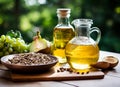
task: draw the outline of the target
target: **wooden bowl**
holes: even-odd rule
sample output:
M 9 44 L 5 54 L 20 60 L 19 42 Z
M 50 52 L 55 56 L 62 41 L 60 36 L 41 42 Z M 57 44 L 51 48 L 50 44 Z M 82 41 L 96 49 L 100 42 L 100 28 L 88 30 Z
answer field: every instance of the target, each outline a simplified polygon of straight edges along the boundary
M 6 67 L 13 72 L 18 73 L 38 73 L 50 70 L 58 61 L 57 58 L 51 55 L 48 55 L 50 58 L 55 60 L 56 61 L 47 64 L 43 64 L 33 65 L 22 65 L 12 64 L 7 62 L 8 60 L 13 58 L 16 54 L 12 54 L 14 55 L 8 55 L 1 58 L 1 63 Z

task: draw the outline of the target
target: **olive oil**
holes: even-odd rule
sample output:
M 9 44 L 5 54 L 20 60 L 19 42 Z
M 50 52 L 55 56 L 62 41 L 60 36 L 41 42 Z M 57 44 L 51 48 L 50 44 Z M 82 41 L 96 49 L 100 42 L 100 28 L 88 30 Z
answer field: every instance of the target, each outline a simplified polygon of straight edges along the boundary
M 75 35 L 75 34 L 74 30 L 69 21 L 70 14 L 71 10 L 68 8 L 59 8 L 58 10 L 57 8 L 58 23 L 55 27 L 53 33 L 53 47 L 54 45 L 53 51 L 53 55 L 57 57 L 60 64 L 61 63 L 66 63 L 67 61 L 66 62 L 65 49 L 66 45 Z
M 75 21 L 74 19 L 72 23 L 75 27 L 75 31 L 76 31 L 75 37 L 70 40 L 67 44 L 65 50 L 65 52 L 68 64 L 70 65 L 70 67 L 78 71 L 78 72 L 81 71 L 85 72 L 91 70 L 92 67 L 89 65 L 94 64 L 98 61 L 99 57 L 99 49 L 98 44 L 101 36 L 101 32 L 100 32 L 99 28 L 95 27 L 91 27 L 92 23 L 93 25 L 93 20 L 91 19 L 75 19 Z M 90 36 L 91 32 L 92 34 L 93 32 L 97 32 L 96 40 L 92 39 Z
M 69 40 L 71 40 L 75 35 L 74 31 L 72 27 L 57 27 L 54 29 L 53 38 L 54 43 L 53 41 L 54 46 L 53 55 L 57 57 L 58 57 L 59 62 L 61 63 L 65 63 L 66 61 L 65 51 L 65 47 Z
M 85 69 L 89 69 L 90 68 L 90 64 L 93 64 L 97 62 L 99 57 L 99 49 L 97 45 L 85 44 L 87 45 L 83 44 L 76 44 L 68 43 L 66 47 L 66 53 L 67 61 L 72 68 L 78 70 L 76 69 L 80 70 L 81 68 L 81 70 Z

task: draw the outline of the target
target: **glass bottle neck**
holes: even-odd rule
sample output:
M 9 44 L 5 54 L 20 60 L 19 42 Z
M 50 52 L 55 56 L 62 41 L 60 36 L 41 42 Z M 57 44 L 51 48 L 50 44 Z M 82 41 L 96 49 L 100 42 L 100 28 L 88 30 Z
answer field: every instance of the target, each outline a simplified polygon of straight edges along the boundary
M 77 32 L 76 36 L 77 36 L 90 37 L 89 31 L 90 27 L 91 26 L 78 26 L 80 27 L 76 28 L 76 34 Z
M 70 24 L 69 19 L 69 17 L 58 17 L 58 24 L 63 25 L 69 25 Z

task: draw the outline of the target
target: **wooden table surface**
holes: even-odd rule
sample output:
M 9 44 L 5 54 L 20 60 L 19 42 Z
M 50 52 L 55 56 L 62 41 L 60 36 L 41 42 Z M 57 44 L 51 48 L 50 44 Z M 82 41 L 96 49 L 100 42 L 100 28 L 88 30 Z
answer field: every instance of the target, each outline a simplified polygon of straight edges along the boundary
M 4 78 L 5 77 L 7 77 L 2 74 L 2 73 L 6 71 L 4 71 L 0 70 L 0 87 L 120 87 L 120 62 L 113 70 L 105 71 L 104 74 L 105 72 L 105 77 L 102 79 L 85 80 L 80 80 L 64 81 L 43 81 L 27 82 L 13 82 L 9 80 Z M 100 51 L 100 61 L 103 57 L 108 56 L 114 56 L 118 58 L 120 61 L 120 54 L 118 53 L 109 52 L 105 51 Z

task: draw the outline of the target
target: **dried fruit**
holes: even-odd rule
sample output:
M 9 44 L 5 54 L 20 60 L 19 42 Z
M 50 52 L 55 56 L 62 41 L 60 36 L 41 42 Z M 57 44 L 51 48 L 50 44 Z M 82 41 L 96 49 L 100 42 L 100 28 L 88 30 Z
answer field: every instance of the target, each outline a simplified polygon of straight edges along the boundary
M 118 66 L 116 65 L 120 62 L 119 61 L 116 57 L 112 56 L 107 56 L 103 58 L 103 61 L 109 63 L 110 64 L 109 68 L 114 68 L 116 66 Z
M 100 69 L 105 69 L 109 68 L 110 64 L 108 62 L 101 61 L 99 62 L 95 63 L 97 64 L 91 64 L 92 67 Z

